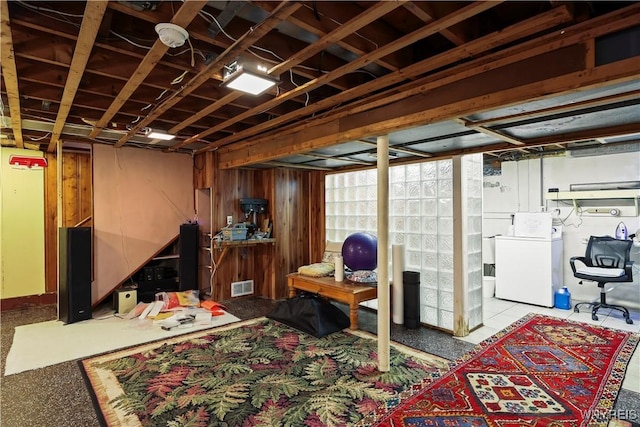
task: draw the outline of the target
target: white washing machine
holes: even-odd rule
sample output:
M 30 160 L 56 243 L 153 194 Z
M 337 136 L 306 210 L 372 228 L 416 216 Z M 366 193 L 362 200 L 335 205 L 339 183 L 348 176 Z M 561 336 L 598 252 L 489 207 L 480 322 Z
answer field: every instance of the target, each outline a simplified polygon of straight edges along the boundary
M 546 238 L 503 236 L 495 236 L 495 297 L 508 300 L 548 307 L 554 307 L 554 292 L 562 287 L 563 275 L 563 241 L 561 236 Z

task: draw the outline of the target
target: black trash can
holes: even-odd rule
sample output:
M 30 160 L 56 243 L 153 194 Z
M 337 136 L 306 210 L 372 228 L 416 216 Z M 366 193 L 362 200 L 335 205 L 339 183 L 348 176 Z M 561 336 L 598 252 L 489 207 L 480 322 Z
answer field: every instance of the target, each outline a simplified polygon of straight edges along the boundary
M 420 325 L 420 273 L 411 271 L 403 271 L 403 295 L 404 327 L 411 329 L 417 329 Z

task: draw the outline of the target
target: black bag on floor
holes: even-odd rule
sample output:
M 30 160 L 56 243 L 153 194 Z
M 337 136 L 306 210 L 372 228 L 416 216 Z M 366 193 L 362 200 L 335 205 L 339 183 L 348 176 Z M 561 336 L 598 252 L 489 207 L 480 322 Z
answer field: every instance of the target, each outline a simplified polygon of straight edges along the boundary
M 350 325 L 350 319 L 345 313 L 326 299 L 314 293 L 302 292 L 292 298 L 278 302 L 272 311 L 266 317 L 280 322 L 299 330 L 320 338 L 349 327 Z

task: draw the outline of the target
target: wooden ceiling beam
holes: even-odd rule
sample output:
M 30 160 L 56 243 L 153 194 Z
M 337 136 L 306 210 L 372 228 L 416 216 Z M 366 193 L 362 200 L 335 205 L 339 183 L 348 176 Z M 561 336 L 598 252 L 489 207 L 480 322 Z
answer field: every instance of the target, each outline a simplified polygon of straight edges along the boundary
M 85 71 L 85 79 L 89 76 L 93 75 L 99 78 L 99 84 L 104 85 L 105 89 L 109 93 L 101 93 L 102 96 L 113 98 L 113 88 L 119 89 L 125 85 L 128 79 L 124 73 L 116 74 L 107 73 L 103 70 L 88 68 Z M 32 67 L 28 67 L 30 73 L 36 72 L 39 73 L 58 73 L 48 78 L 44 76 L 38 79 L 44 84 L 47 84 L 53 87 L 57 87 L 57 75 L 61 70 L 53 70 L 49 67 Z M 18 53 L 17 57 L 40 63 L 62 68 L 66 74 L 68 71 L 68 64 L 46 60 L 46 59 Z M 158 85 L 151 82 L 145 81 L 138 88 L 137 94 L 140 94 L 140 88 L 159 91 L 172 90 L 166 86 Z M 202 95 L 202 92 L 195 92 L 188 95 L 209 104 L 215 102 L 217 99 Z M 230 103 L 230 106 L 245 110 L 253 106 L 247 105 L 235 103 Z M 245 120 L 242 122 L 250 125 L 254 124 L 255 120 Z M 278 116 L 281 112 L 271 110 L 270 115 Z M 229 118 L 221 115 L 216 117 L 224 121 Z M 106 82 L 105 79 L 112 79 L 118 82 Z M 143 105 L 148 105 L 149 101 L 145 100 Z M 114 66 L 115 71 L 121 71 L 121 70 Z M 186 102 L 185 105 L 189 105 L 193 102 Z M 189 111 L 185 107 L 184 111 Z
M 344 24 L 315 42 L 269 70 L 267 74 L 275 75 L 287 72 L 300 63 L 325 49 L 330 45 L 386 14 L 400 6 L 403 2 L 400 1 L 396 2 L 380 2 L 376 3 L 364 12 Z M 225 98 L 232 100 L 242 95 L 237 91 L 229 94 L 219 101 L 214 103 L 175 128 L 177 130 L 181 129 L 222 107 L 228 102 Z M 235 118 L 210 129 L 203 134 L 201 132 L 200 137 L 208 136 L 207 132 L 215 132 L 220 129 L 228 123 L 234 121 L 242 120 L 256 114 L 257 110 L 270 109 L 267 106 L 261 105 L 250 110 L 239 119 Z M 188 139 L 180 143 L 173 145 L 169 150 L 175 150 L 193 142 L 193 139 Z
M 348 156 L 335 156 L 323 155 L 318 153 L 310 152 L 299 154 L 302 156 L 326 160 L 338 160 L 355 164 L 366 165 L 374 165 L 377 163 L 374 161 L 369 162 L 361 160 L 355 159 Z
M 102 19 L 107 7 L 108 0 L 93 0 L 95 1 L 87 2 L 82 21 L 76 46 L 74 50 L 73 57 L 60 103 L 57 117 L 52 132 L 51 139 L 47 148 L 47 152 L 53 152 L 59 142 L 61 134 L 83 75 L 97 35 Z
M 331 171 L 332 169 L 327 167 L 323 167 L 303 164 L 288 163 L 272 160 L 274 161 L 268 161 L 263 164 L 276 167 L 280 167 L 294 169 L 314 170 L 319 171 Z
M 531 18 L 524 22 L 520 23 L 478 39 L 431 58 L 414 64 L 401 71 L 393 73 L 326 99 L 317 102 L 311 105 L 269 121 L 245 131 L 215 142 L 211 149 L 248 138 L 262 132 L 315 113 L 377 91 L 388 86 L 393 86 L 399 83 L 436 69 L 445 67 L 467 57 L 471 54 L 479 54 L 539 31 L 552 25 L 567 21 L 571 17 L 564 7 Z M 446 83 L 441 80 L 443 75 L 449 76 L 452 81 L 472 76 L 484 71 L 489 67 L 496 65 L 495 54 L 483 59 L 479 59 L 474 62 L 464 64 L 428 77 L 428 81 L 432 82 L 432 87 L 438 87 Z M 391 90 L 367 97 L 361 104 L 348 104 L 340 109 L 333 111 L 331 115 L 324 118 L 320 116 L 315 116 L 313 121 L 324 120 L 331 120 L 337 111 L 343 111 L 345 115 L 350 113 L 356 105 L 362 105 L 362 108 L 377 107 L 375 100 L 381 105 L 405 96 L 407 92 L 400 87 L 395 87 Z M 418 85 L 416 83 L 409 83 L 410 87 Z M 465 69 L 466 75 L 460 72 Z
M 130 44 L 124 41 L 112 41 L 106 44 L 97 40 L 94 44 L 95 51 L 103 50 L 109 53 L 124 55 L 134 60 L 139 61 L 143 59 L 145 55 L 140 53 L 140 48 L 129 48 Z M 15 24 L 30 30 L 35 30 L 47 34 L 58 36 L 71 42 L 76 44 L 78 36 L 74 34 L 70 34 L 59 30 L 22 19 L 17 19 Z M 165 61 L 159 61 L 159 65 L 178 70 L 183 71 L 192 69 L 186 64 L 181 64 L 180 61 Z M 46 49 L 46 47 L 37 45 L 37 40 L 32 43 L 36 44 L 36 48 L 42 48 Z M 23 50 L 30 51 L 30 47 L 28 46 Z M 121 42 L 126 48 L 120 47 Z
M 573 111 L 577 111 L 582 109 L 606 106 L 611 104 L 640 98 L 640 89 L 616 94 L 566 104 L 509 115 L 482 120 L 473 121 L 474 126 L 486 126 L 503 125 L 516 122 L 523 120 L 537 119 L 556 114 L 561 114 Z
M 314 117 L 313 124 L 319 124 L 356 113 L 371 110 L 395 102 L 400 102 L 409 96 L 425 93 L 434 89 L 502 67 L 576 43 L 630 27 L 636 23 L 634 16 L 640 13 L 640 3 L 588 22 L 578 24 L 568 28 L 562 33 L 553 33 L 454 67 L 429 76 L 426 80 L 418 80 L 377 94 L 333 110 L 330 115 Z M 505 30 L 453 49 L 449 52 L 409 66 L 406 71 L 410 77 L 420 67 L 443 67 L 446 61 L 456 58 L 454 54 L 460 50 L 475 52 L 488 47 L 485 43 L 478 43 L 506 33 L 509 29 Z M 544 18 L 546 22 L 552 22 L 549 12 L 530 19 L 521 25 L 517 24 L 509 28 L 518 31 L 522 25 L 529 27 L 530 31 L 536 31 L 535 18 Z M 248 137 L 247 132 L 231 135 L 225 139 L 216 141 L 216 146 L 235 141 L 239 137 Z M 291 113 L 259 126 L 258 128 L 289 118 Z M 290 131 L 295 132 L 296 127 L 306 125 L 294 125 L 292 129 L 279 129 L 278 134 L 281 135 Z M 364 85 L 354 90 L 375 89 Z M 239 143 L 238 149 L 243 144 L 250 144 L 254 141 Z M 373 85 L 387 77 L 386 76 L 371 83 Z M 317 104 L 329 101 L 324 99 Z M 555 9 L 551 12 L 563 11 Z
M 297 152 L 307 151 L 373 135 L 384 134 L 394 130 L 432 123 L 464 116 L 475 112 L 488 110 L 540 98 L 574 91 L 578 88 L 587 89 L 629 81 L 640 77 L 640 62 L 634 57 L 609 64 L 570 73 L 487 94 L 480 95 L 449 104 L 427 107 L 415 97 L 410 97 L 377 109 L 375 115 L 368 112 L 344 116 L 331 122 L 311 125 L 291 134 L 279 134 L 278 138 L 255 139 L 251 145 L 224 152 L 219 151 L 219 167 L 224 168 L 231 168 L 259 161 L 269 160 Z M 555 139 L 552 143 L 560 142 Z
M 435 18 L 418 6 L 415 2 L 411 1 L 402 5 L 409 11 L 426 24 L 427 24 L 435 20 Z M 466 42 L 463 38 L 459 37 L 455 32 L 448 28 L 443 30 L 439 32 L 452 43 L 456 46 L 460 46 Z
M 89 137 L 92 138 L 96 137 L 112 118 L 128 100 L 156 66 L 169 48 L 158 38 L 139 65 L 133 74 L 129 79 L 102 116 L 96 123 Z M 196 1 L 193 0 L 184 2 L 180 8 L 172 18 L 171 23 L 184 28 L 196 17 L 202 8 L 206 5 L 206 1 Z
M 212 37 L 208 29 L 210 24 L 202 22 L 195 20 L 191 23 L 188 29 L 191 39 L 200 41 L 224 50 L 229 48 L 231 42 L 224 41 L 218 37 Z M 158 18 L 150 13 L 143 13 L 139 12 L 135 15 L 129 12 L 129 8 L 114 2 L 110 2 L 110 7 L 123 13 L 133 15 L 142 20 L 156 24 Z M 308 79 L 317 77 L 305 70 L 299 68 L 295 70 L 295 74 Z M 273 10 L 279 4 L 271 0 L 269 10 Z M 219 81 L 222 79 L 220 73 L 216 73 L 212 77 Z M 343 85 L 335 84 L 336 89 L 341 90 L 345 89 Z M 296 21 L 293 17 L 289 16 L 288 20 Z M 281 45 L 285 46 L 287 42 L 282 42 Z
M 24 144 L 21 124 L 20 97 L 16 64 L 11 30 L 11 26 L 7 1 L 2 1 L 0 5 L 0 57 L 2 60 L 2 74 L 7 93 L 13 136 L 17 148 L 24 148 Z
M 568 133 L 550 135 L 526 140 L 526 148 L 531 148 L 541 146 L 572 143 L 584 141 L 595 140 L 601 138 L 620 136 L 640 133 L 640 122 L 628 124 L 604 127 L 602 128 L 582 130 Z
M 456 118 L 453 120 L 470 129 L 472 129 L 478 132 L 504 141 L 517 146 L 521 146 L 526 144 L 521 140 L 516 138 L 505 134 L 505 133 L 482 126 L 480 126 L 469 120 L 462 118 Z
M 324 14 L 319 13 L 319 21 L 311 8 L 312 7 L 305 4 L 305 7 L 289 19 L 292 24 L 320 38 L 325 36 L 340 27 L 343 23 L 334 21 L 331 17 L 323 20 Z M 341 39 L 336 41 L 335 45 L 358 56 L 361 56 L 371 51 L 374 46 L 382 44 L 381 41 L 376 42 L 362 36 L 358 33 L 352 35 L 351 40 Z M 401 66 L 398 62 L 392 58 L 388 57 L 375 60 L 375 64 L 392 71 L 398 70 Z M 271 8 L 272 1 L 257 1 L 251 2 L 267 10 Z M 390 28 L 384 29 L 377 27 L 372 30 L 378 35 L 384 35 Z M 344 8 L 345 3 L 333 7 Z M 388 44 L 392 39 L 386 41 Z
M 375 3 L 363 12 L 335 29 L 304 49 L 300 51 L 286 60 L 273 67 L 269 70 L 269 74 L 278 74 L 289 70 L 312 56 L 321 52 L 331 45 L 378 19 L 395 9 L 403 4 L 405 0 L 400 1 L 388 2 L 379 2 Z
M 188 82 L 183 85 L 181 89 L 174 93 L 166 100 L 159 105 L 156 109 L 143 119 L 126 135 L 117 142 L 116 147 L 120 147 L 126 143 L 129 138 L 142 128 L 167 111 L 185 97 L 210 79 L 217 71 L 220 65 L 231 59 L 251 46 L 265 34 L 271 30 L 293 13 L 300 7 L 300 3 L 290 3 L 283 1 L 271 14 L 256 27 L 252 29 L 234 43 L 214 60 L 202 71 Z M 197 135 L 195 139 L 201 139 Z
M 393 151 L 401 153 L 408 154 L 413 156 L 425 158 L 429 158 L 433 156 L 433 154 L 418 150 L 404 147 L 400 147 L 393 145 L 389 145 L 389 151 Z M 373 147 L 377 146 L 376 142 L 369 141 L 362 139 L 356 141 Z
M 59 102 L 59 95 L 64 87 L 64 85 L 29 77 L 22 75 L 20 79 L 22 82 L 29 83 L 28 87 L 21 90 L 24 97 L 31 98 L 36 98 L 42 101 L 48 101 L 57 105 Z M 104 111 L 114 99 L 113 95 L 102 92 L 80 88 L 77 92 L 74 104 L 93 109 L 97 111 Z M 140 115 L 140 109 L 148 105 L 148 101 L 135 98 L 129 98 L 127 107 L 138 106 L 135 114 L 130 112 L 131 108 L 124 108 L 119 110 L 117 114 L 131 115 L 133 120 Z M 179 113 L 190 116 L 197 113 L 197 111 L 176 106 L 172 108 L 172 112 Z M 211 115 L 207 118 L 223 121 L 228 119 L 230 115 L 215 114 L 217 115 Z M 190 127 L 204 130 L 210 128 L 211 125 L 194 123 Z M 242 125 L 251 126 L 261 122 L 253 117 L 252 120 L 243 122 Z M 164 119 L 173 126 L 181 122 L 175 118 Z M 91 119 L 97 121 L 97 117 L 86 117 Z M 240 130 L 235 128 L 234 132 Z M 103 97 L 104 101 L 100 100 Z
M 500 2 L 480 2 L 470 4 L 443 18 L 406 35 L 395 41 L 379 48 L 349 63 L 318 78 L 282 94 L 271 100 L 266 102 L 261 107 L 249 110 L 233 119 L 185 141 L 186 144 L 195 142 L 196 138 L 201 138 L 226 127 L 246 117 L 271 108 L 302 93 L 305 93 L 325 84 L 330 81 L 360 68 L 366 64 L 396 51 L 452 25 L 456 24 L 499 4 Z M 216 143 L 210 150 L 220 145 Z

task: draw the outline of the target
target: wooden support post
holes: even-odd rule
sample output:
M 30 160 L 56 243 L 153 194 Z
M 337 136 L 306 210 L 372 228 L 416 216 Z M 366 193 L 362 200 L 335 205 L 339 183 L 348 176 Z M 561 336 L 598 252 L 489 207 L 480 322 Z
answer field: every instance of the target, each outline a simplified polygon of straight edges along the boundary
M 390 350 L 389 346 L 390 336 L 390 292 L 388 267 L 389 263 L 388 253 L 389 191 L 389 139 L 387 135 L 377 137 L 377 232 L 378 246 L 377 250 L 378 282 L 378 322 L 377 326 L 378 336 L 378 369 L 383 372 L 388 372 L 390 368 Z

